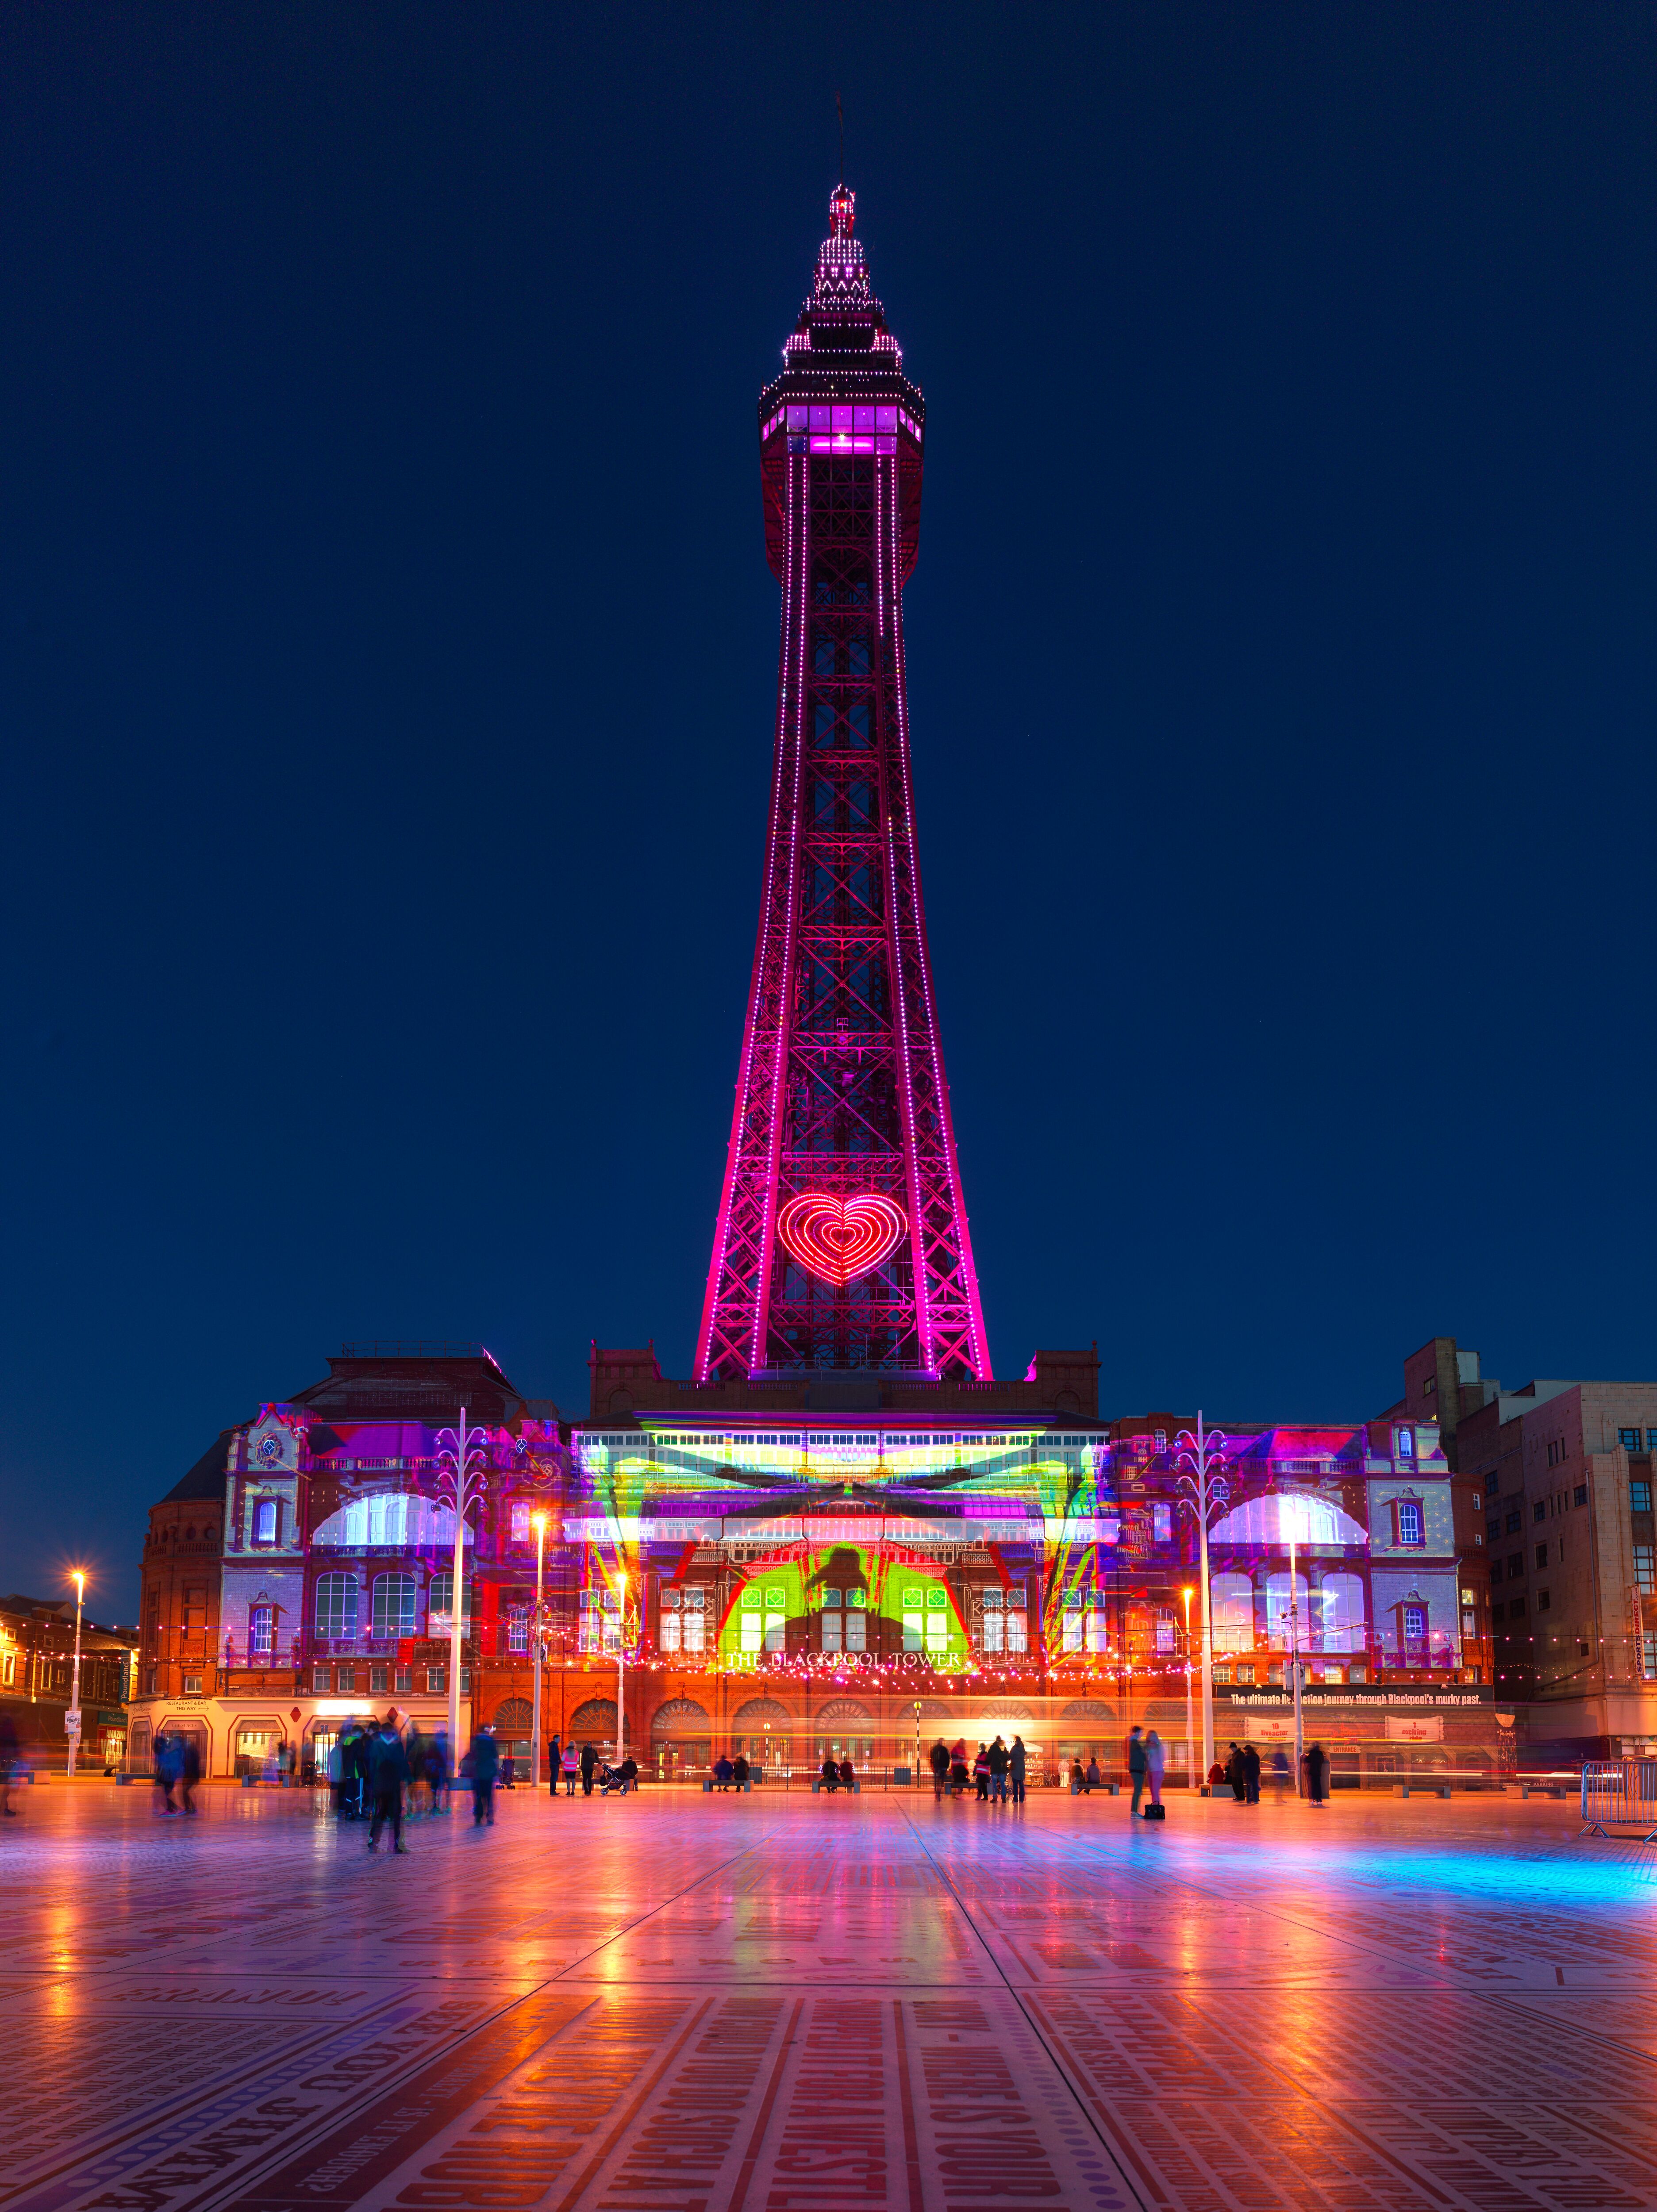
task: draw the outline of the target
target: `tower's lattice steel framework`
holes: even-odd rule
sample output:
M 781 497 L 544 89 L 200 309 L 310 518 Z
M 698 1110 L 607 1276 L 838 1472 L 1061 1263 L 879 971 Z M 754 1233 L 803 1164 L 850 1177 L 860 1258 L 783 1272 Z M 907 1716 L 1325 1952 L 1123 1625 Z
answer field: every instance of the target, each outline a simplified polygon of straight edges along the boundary
M 987 1378 L 990 1372 L 941 1058 L 917 864 L 904 660 L 902 591 L 916 561 L 923 472 L 923 400 L 905 375 L 854 232 L 854 197 L 844 185 L 835 193 L 811 296 L 784 350 L 784 373 L 760 395 L 761 469 L 768 556 L 783 591 L 775 758 L 763 900 L 727 1165 L 698 1345 L 698 1378 L 855 1368 Z

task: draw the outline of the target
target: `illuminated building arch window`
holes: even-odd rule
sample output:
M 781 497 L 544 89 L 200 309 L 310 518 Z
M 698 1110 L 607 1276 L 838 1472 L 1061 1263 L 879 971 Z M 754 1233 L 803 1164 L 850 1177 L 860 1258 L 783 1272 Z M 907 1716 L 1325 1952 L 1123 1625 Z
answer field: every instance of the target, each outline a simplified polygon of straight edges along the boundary
M 1325 1575 L 1316 1595 L 1318 1645 L 1325 1652 L 1361 1652 L 1366 1649 L 1366 1604 L 1362 1577 L 1354 1573 L 1332 1573 Z
M 254 1504 L 253 1539 L 255 1543 L 265 1544 L 276 1542 L 277 1538 L 277 1501 L 271 1498 L 261 1498 Z
M 356 1575 L 343 1571 L 330 1571 L 319 1577 L 315 1589 L 314 1610 L 315 1633 L 323 1638 L 345 1639 L 354 1638 L 357 1632 L 358 1586 Z
M 416 1623 L 416 1583 L 412 1574 L 393 1572 L 375 1576 L 372 1587 L 372 1634 L 378 1638 L 399 1638 L 413 1635 Z
M 1213 1575 L 1210 1583 L 1210 1605 L 1214 1648 L 1216 1652 L 1252 1651 L 1255 1646 L 1254 1594 L 1251 1577 L 1237 1571 Z
M 275 1607 L 268 1603 L 252 1607 L 248 1617 L 248 1642 L 250 1656 L 268 1657 L 273 1653 L 275 1639 Z
M 433 1633 L 445 1632 L 451 1627 L 454 1600 L 454 1578 L 452 1568 L 445 1568 L 433 1574 L 429 1586 L 428 1602 L 429 1619 Z M 473 1609 L 473 1585 L 463 1579 L 461 1599 L 463 1632 L 470 1627 Z

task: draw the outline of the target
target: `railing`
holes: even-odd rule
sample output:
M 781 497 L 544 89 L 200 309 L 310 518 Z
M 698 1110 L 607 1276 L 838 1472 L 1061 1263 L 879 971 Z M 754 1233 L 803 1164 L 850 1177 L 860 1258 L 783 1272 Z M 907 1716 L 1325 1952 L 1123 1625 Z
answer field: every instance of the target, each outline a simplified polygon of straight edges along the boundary
M 1657 1841 L 1657 1759 L 1623 1759 L 1616 1761 L 1587 1761 L 1583 1767 L 1581 1785 L 1581 1815 L 1586 1836 L 1608 1836 L 1612 1827 L 1643 1828 L 1642 1841 Z

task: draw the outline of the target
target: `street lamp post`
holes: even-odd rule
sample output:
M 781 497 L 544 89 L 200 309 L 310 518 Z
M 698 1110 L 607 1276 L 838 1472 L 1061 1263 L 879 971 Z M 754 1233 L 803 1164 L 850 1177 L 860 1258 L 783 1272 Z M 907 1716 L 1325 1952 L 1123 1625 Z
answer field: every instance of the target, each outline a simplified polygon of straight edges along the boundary
M 1295 1776 L 1297 1796 L 1301 1788 L 1301 1765 L 1304 1748 L 1301 1669 L 1298 1654 L 1298 1588 L 1296 1532 L 1291 1522 L 1289 1539 L 1290 1597 L 1290 1663 L 1292 1670 L 1295 1744 Z
M 1191 1602 L 1193 1593 L 1190 1585 L 1182 1589 L 1185 1618 L 1185 1753 L 1188 1786 L 1194 1790 L 1197 1785 L 1197 1778 L 1194 1771 L 1194 1746 L 1192 1696 L 1192 1674 L 1191 1657 Z M 1203 1771 L 1205 1778 L 1207 1771 L 1206 1766 Z
M 531 1516 L 537 1537 L 537 1568 L 536 1595 L 532 1644 L 533 1674 L 533 1752 L 532 1787 L 538 1790 L 540 1759 L 542 1756 L 542 1680 L 544 1659 L 543 1602 L 545 1540 L 547 1516 L 544 1511 L 537 1511 Z M 556 1796 L 557 1775 L 551 1777 L 552 1790 Z
M 76 1587 L 76 1608 L 71 1700 L 65 1716 L 67 1742 L 67 1778 L 74 1779 L 82 1724 L 81 1700 L 82 1618 L 86 1577 L 83 1571 L 71 1571 Z
M 1223 1431 L 1206 1430 L 1199 1409 L 1196 1435 L 1183 1431 L 1175 1439 L 1174 1465 L 1183 1468 L 1179 1484 L 1186 1495 L 1181 1501 L 1196 1517 L 1199 1540 L 1199 1589 L 1202 1623 L 1201 1670 L 1203 1735 L 1203 1775 L 1205 1780 L 1214 1761 L 1213 1645 L 1208 1536 L 1211 1515 L 1225 1507 L 1229 1499 L 1230 1486 L 1223 1474 L 1212 1472 L 1220 1447 L 1227 1441 Z
M 438 1430 L 436 1439 L 437 1466 L 443 1471 L 439 1480 L 439 1501 L 452 1504 L 454 1515 L 448 1703 L 449 1755 L 458 1775 L 460 1755 L 460 1689 L 462 1632 L 464 1543 L 466 1516 L 484 1494 L 484 1474 L 488 1439 L 486 1428 L 467 1428 L 465 1406 L 460 1407 L 459 1428 Z
M 619 1769 L 625 1756 L 624 1747 L 624 1680 L 626 1624 L 627 1572 L 622 1569 L 618 1575 L 618 1712 L 614 1764 Z

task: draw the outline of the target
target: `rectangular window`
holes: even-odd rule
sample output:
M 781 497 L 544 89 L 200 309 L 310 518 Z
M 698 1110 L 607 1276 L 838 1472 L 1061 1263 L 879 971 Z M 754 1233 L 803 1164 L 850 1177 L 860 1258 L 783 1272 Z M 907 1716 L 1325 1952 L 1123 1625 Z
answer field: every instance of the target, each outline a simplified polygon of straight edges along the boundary
M 1027 1650 L 1027 1617 L 1024 1611 L 1009 1611 L 1006 1618 L 1007 1649 L 1009 1654 L 1024 1655 Z
M 1657 1451 L 1657 1428 L 1648 1428 L 1646 1431 L 1646 1444 L 1648 1451 Z
M 14 1686 L 15 1682 L 15 1652 L 7 1651 L 0 1660 L 0 1683 L 6 1686 Z
M 1642 1593 L 1651 1594 L 1657 1589 L 1657 1547 L 1636 1544 L 1633 1547 L 1635 1577 L 1636 1586 Z
M 528 1501 L 514 1501 L 509 1507 L 509 1541 L 515 1545 L 528 1545 L 532 1540 L 531 1508 Z
M 1510 1534 L 1518 1531 L 1522 1524 L 1522 1515 L 1517 1508 L 1509 1511 L 1506 1516 L 1505 1533 Z
M 1509 1580 L 1523 1578 L 1525 1569 L 1524 1560 L 1522 1553 L 1516 1553 L 1508 1556 L 1508 1577 Z
M 1462 1630 L 1465 1637 L 1473 1637 L 1477 1631 L 1477 1622 L 1476 1614 L 1472 1610 L 1464 1609 L 1462 1615 Z
M 1517 1620 L 1525 1617 L 1526 1610 L 1526 1600 L 1522 1596 L 1514 1596 L 1508 1601 L 1508 1613 L 1510 1620 Z
M 1487 1523 L 1487 1532 L 1489 1538 L 1493 1542 L 1498 1539 L 1501 1534 L 1500 1516 L 1491 1516 Z
M 1538 1500 L 1534 1503 L 1532 1508 L 1532 1523 L 1544 1522 L 1547 1516 L 1547 1504 L 1545 1500 Z
M 904 1611 L 902 1618 L 905 1652 L 918 1652 L 923 1649 L 924 1620 L 922 1611 Z
M 1550 1594 L 1545 1588 L 1538 1594 L 1538 1612 L 1545 1612 L 1550 1609 Z
M 1235 1669 L 1235 1680 L 1239 1686 L 1252 1686 L 1255 1680 L 1255 1668 L 1252 1664 L 1239 1664 Z
M 1427 1632 L 1427 1620 L 1425 1607 L 1406 1604 L 1403 1608 L 1403 1626 L 1406 1644 L 1415 1644 L 1425 1642 Z
M 1229 1665 L 1216 1665 L 1212 1668 L 1212 1680 L 1217 1686 L 1229 1686 L 1232 1680 L 1232 1670 Z
M 389 1675 L 387 1665 L 375 1664 L 369 1667 L 370 1694 L 376 1697 L 385 1696 L 389 1692 Z
M 274 1650 L 274 1608 L 267 1605 L 253 1607 L 249 1614 L 249 1652 L 255 1656 L 270 1656 Z
M 986 1655 L 999 1655 L 1003 1651 L 1005 1637 L 1005 1615 L 1002 1611 L 986 1609 L 982 1618 L 981 1632 L 981 1648 Z
M 1422 1506 L 1418 1500 L 1401 1498 L 1395 1501 L 1397 1522 L 1397 1541 L 1401 1546 L 1421 1546 L 1423 1540 L 1423 1527 Z
M 393 1688 L 396 1693 L 405 1695 L 412 1694 L 413 1686 L 413 1671 L 411 1667 L 399 1666 L 394 1669 Z
M 681 1648 L 681 1617 L 679 1613 L 664 1611 L 661 1616 L 659 1633 L 659 1648 L 664 1652 L 677 1653 Z
M 1081 1652 L 1083 1648 L 1083 1619 L 1081 1592 L 1066 1593 L 1063 1601 L 1062 1630 L 1062 1645 L 1065 1652 Z
M 448 1669 L 444 1668 L 429 1668 L 426 1671 L 427 1693 L 435 1696 L 446 1694 L 448 1685 Z
M 1657 1681 L 1657 1632 L 1643 1632 L 1641 1640 L 1642 1680 Z
M 1173 1535 L 1172 1521 L 1173 1506 L 1166 1504 L 1156 1504 L 1152 1506 L 1153 1540 L 1160 1544 L 1170 1542 Z
M 1401 1458 L 1413 1460 L 1416 1456 L 1416 1443 L 1414 1429 L 1408 1427 L 1400 1427 L 1396 1432 L 1396 1455 Z
M 186 1697 L 199 1697 L 202 1693 L 202 1676 L 198 1674 L 186 1674 L 183 1678 L 183 1694 Z
M 1652 1483 L 1649 1479 L 1633 1478 L 1630 1484 L 1631 1510 L 1637 1512 L 1648 1513 L 1652 1511 Z
M 1548 1546 L 1544 1543 L 1535 1547 L 1534 1556 L 1534 1564 L 1538 1570 L 1545 1569 L 1548 1563 Z
M 768 1610 L 764 1614 L 765 1628 L 765 1649 L 769 1653 L 781 1653 L 786 1649 L 786 1612 Z
M 332 1690 L 331 1670 L 328 1666 L 318 1663 L 313 1667 L 313 1694 L 328 1695 Z
M 526 1605 L 515 1605 L 509 1607 L 507 1622 L 509 1653 L 525 1654 L 529 1650 L 529 1607 Z
M 1642 1431 L 1638 1428 L 1618 1428 L 1619 1444 L 1627 1451 L 1636 1452 L 1642 1449 Z
M 1588 1486 L 1585 1484 L 1575 1486 L 1574 1492 L 1574 1504 L 1575 1507 L 1585 1507 L 1588 1501 Z

